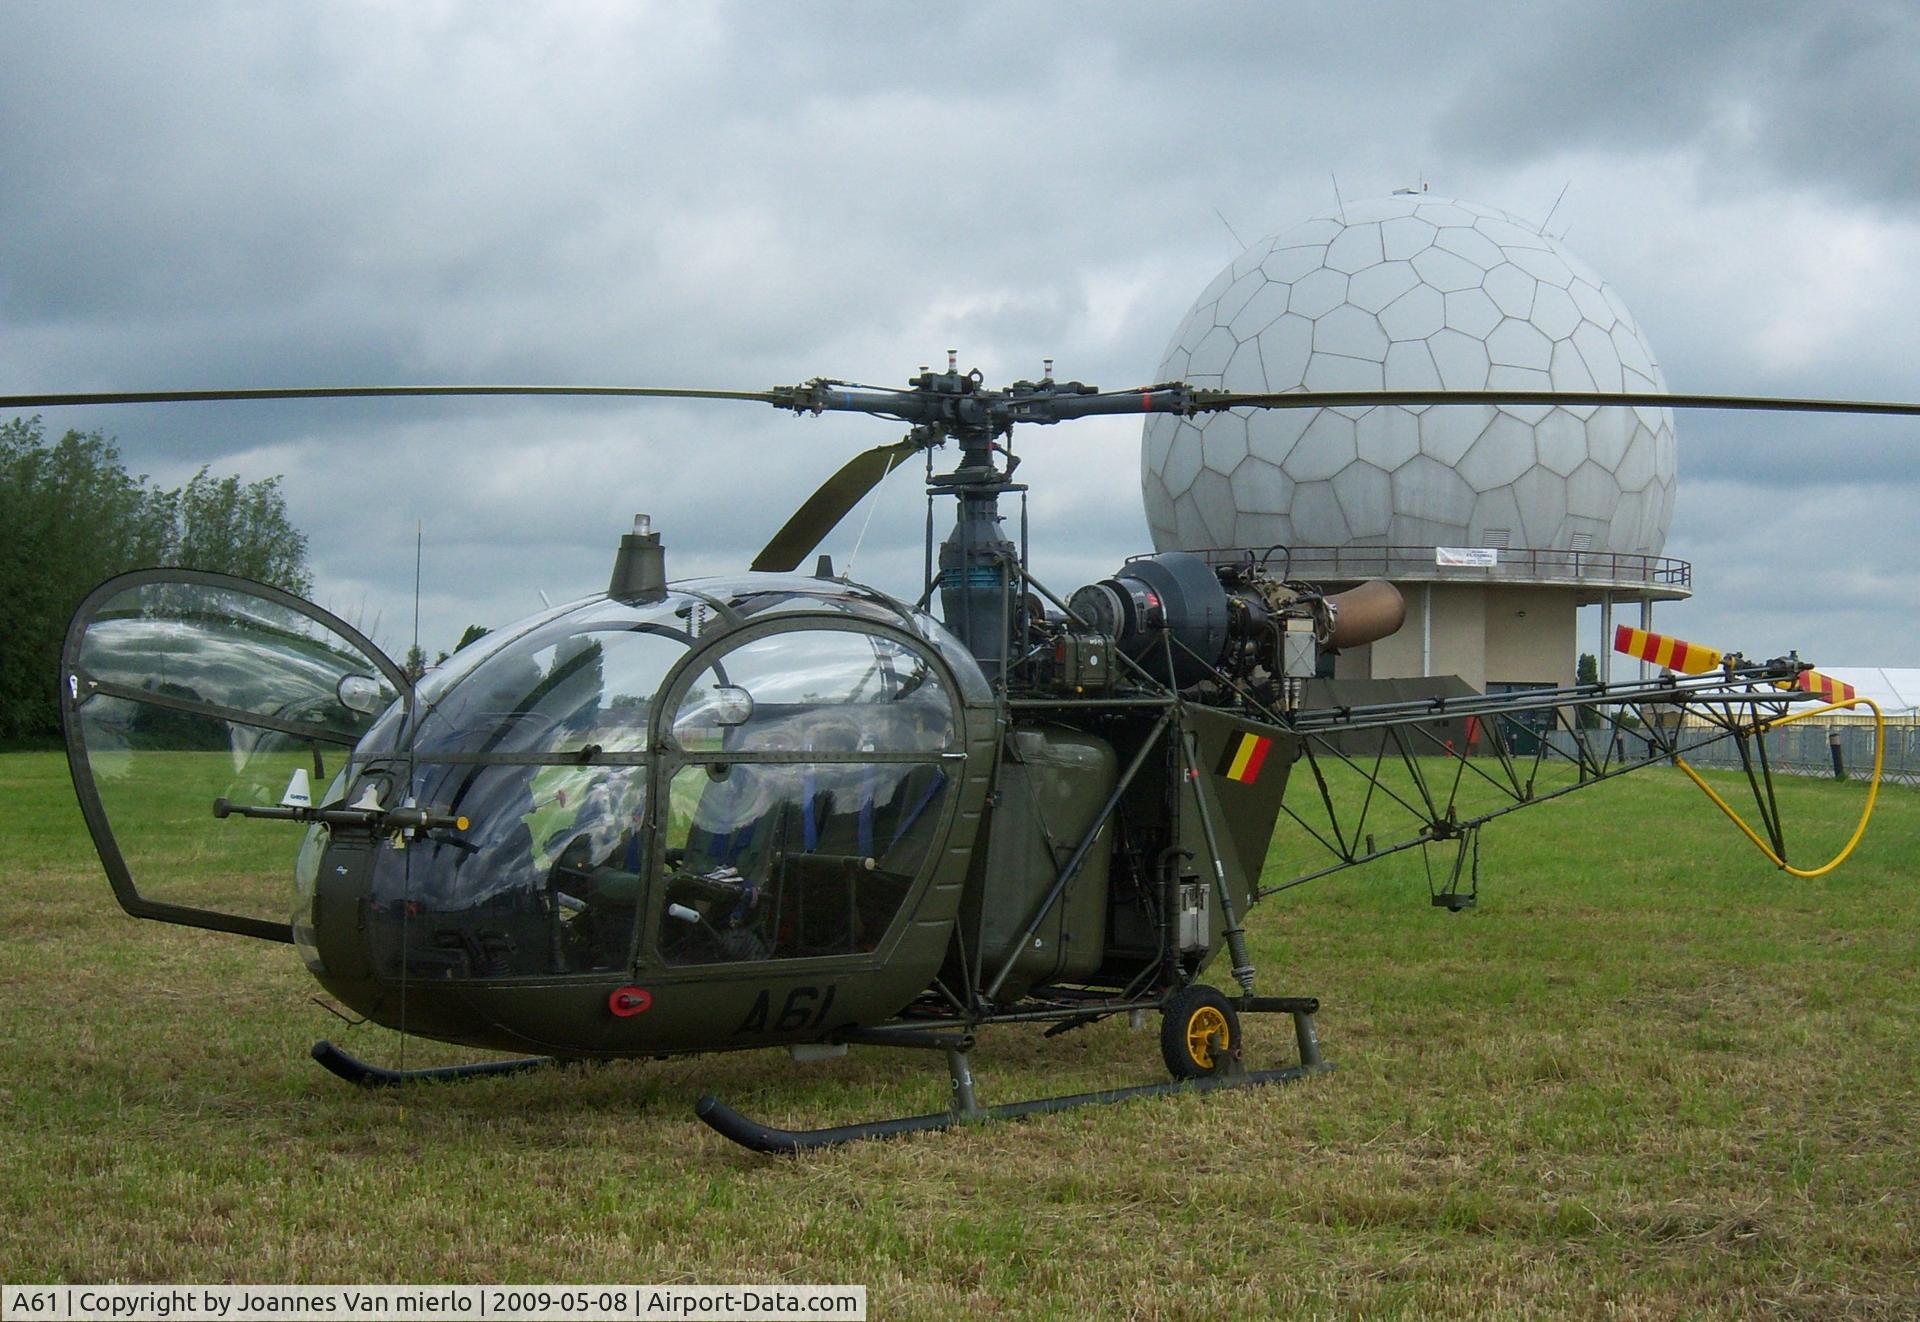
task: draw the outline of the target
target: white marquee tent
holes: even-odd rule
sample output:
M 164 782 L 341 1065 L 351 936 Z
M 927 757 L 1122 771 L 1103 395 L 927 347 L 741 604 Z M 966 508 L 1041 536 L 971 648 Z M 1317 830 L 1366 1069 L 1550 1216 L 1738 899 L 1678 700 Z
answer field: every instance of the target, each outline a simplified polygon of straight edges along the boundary
M 1831 667 L 1821 666 L 1821 672 L 1854 687 L 1860 695 L 1876 702 L 1888 716 L 1909 713 L 1920 707 L 1920 668 Z

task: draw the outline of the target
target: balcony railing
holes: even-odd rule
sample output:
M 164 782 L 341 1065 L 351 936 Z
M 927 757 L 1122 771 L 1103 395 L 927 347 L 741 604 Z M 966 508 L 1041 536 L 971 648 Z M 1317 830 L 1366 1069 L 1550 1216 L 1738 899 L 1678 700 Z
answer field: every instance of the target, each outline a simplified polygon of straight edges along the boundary
M 1441 565 L 1434 546 L 1297 546 L 1251 549 L 1255 559 L 1266 556 L 1269 569 L 1303 581 L 1337 581 L 1373 578 L 1459 582 L 1565 583 L 1569 584 L 1646 586 L 1682 594 L 1691 593 L 1691 562 L 1667 557 L 1596 551 L 1510 547 L 1494 548 L 1496 563 L 1490 566 Z M 1249 548 L 1211 548 L 1199 552 L 1215 564 L 1246 560 Z

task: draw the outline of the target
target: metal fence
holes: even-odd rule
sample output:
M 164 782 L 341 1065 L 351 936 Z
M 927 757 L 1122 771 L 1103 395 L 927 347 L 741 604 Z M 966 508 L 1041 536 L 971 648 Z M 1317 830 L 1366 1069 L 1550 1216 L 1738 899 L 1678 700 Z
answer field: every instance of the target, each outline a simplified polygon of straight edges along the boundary
M 1807 719 L 1761 735 L 1769 765 L 1775 773 L 1833 778 L 1835 738 L 1846 778 L 1863 781 L 1872 773 L 1875 733 L 1872 725 L 1855 719 L 1831 724 Z M 1882 778 L 1885 783 L 1920 786 L 1920 715 L 1905 713 L 1886 724 Z M 1689 723 L 1679 732 L 1682 755 L 1695 767 L 1739 770 L 1742 766 L 1739 744 L 1710 725 Z M 1556 748 L 1573 756 L 1573 737 L 1559 730 L 1550 737 Z M 1646 755 L 1643 741 L 1624 734 L 1622 740 L 1643 745 L 1619 750 L 1629 757 Z M 1604 739 L 1602 732 L 1588 732 L 1593 739 Z
M 1557 583 L 1605 585 L 1645 585 L 1685 595 L 1691 588 L 1691 564 L 1686 561 L 1667 557 L 1599 551 L 1513 547 L 1494 547 L 1497 560 L 1492 566 L 1448 566 L 1436 564 L 1436 546 L 1309 546 L 1275 547 L 1267 563 L 1270 569 L 1296 579 L 1337 581 L 1382 577 L 1398 581 Z M 1246 548 L 1213 548 L 1199 552 L 1215 564 L 1240 563 L 1250 554 Z

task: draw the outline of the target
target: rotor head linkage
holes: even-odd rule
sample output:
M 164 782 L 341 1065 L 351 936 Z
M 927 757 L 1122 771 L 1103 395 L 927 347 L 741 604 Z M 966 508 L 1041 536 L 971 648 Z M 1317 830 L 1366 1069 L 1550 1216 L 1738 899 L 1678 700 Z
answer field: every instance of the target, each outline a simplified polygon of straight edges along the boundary
M 1192 412 L 1197 392 L 1180 381 L 1110 393 L 1077 381 L 1016 381 L 1005 387 L 987 389 L 979 368 L 963 373 L 951 362 L 945 373 L 924 369 L 903 389 L 885 389 L 820 378 L 767 393 L 776 406 L 799 412 L 860 412 L 935 428 L 967 448 L 977 449 L 994 439 L 1008 434 L 1015 423 L 1046 425 L 1092 416 Z

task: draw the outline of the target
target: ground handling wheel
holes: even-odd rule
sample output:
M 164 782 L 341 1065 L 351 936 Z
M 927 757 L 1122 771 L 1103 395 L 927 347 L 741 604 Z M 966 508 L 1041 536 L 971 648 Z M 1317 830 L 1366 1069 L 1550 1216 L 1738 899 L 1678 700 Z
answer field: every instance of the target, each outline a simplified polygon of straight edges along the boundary
M 1224 1071 L 1230 1061 L 1236 1059 L 1241 1045 L 1241 1029 L 1236 1011 L 1222 993 L 1209 985 L 1193 984 L 1175 993 L 1163 1004 L 1161 1033 L 1161 1048 L 1166 1065 L 1176 1079 L 1208 1078 Z

